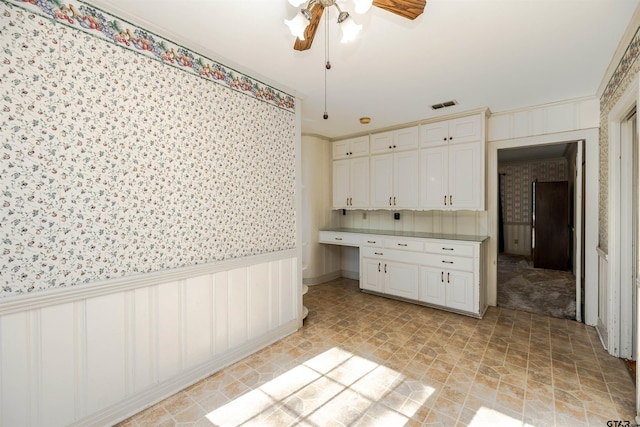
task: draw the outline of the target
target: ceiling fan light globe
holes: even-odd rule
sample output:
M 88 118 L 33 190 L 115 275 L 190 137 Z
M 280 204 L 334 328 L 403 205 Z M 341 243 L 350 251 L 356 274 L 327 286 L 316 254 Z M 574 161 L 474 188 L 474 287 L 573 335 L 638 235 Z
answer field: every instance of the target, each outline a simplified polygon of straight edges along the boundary
M 290 20 L 285 19 L 285 23 L 289 28 L 291 34 L 301 40 L 305 40 L 304 34 L 305 30 L 309 23 L 309 19 L 300 11 L 294 18 Z
M 342 36 L 341 43 L 347 43 L 355 39 L 362 28 L 362 25 L 356 24 L 352 18 L 348 17 L 340 23 L 340 27 L 342 31 Z
M 374 0 L 354 0 L 355 8 L 354 6 L 354 11 L 359 14 L 363 14 L 367 12 L 368 12 L 372 5 L 373 1 Z

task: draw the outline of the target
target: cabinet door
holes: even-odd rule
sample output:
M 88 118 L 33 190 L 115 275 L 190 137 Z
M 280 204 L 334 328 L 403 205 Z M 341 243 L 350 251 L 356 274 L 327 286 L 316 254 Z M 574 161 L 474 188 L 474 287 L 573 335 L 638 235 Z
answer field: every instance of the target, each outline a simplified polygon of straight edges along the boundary
M 332 151 L 333 159 L 343 159 L 348 157 L 350 148 L 349 140 L 342 140 L 340 141 L 334 141 L 332 144 Z
M 449 146 L 449 167 L 448 188 L 451 199 L 449 208 L 456 209 L 482 209 L 482 198 L 484 179 L 481 175 L 482 171 L 481 164 L 482 160 L 480 150 L 481 143 L 453 144 Z
M 357 208 L 365 208 L 369 207 L 369 158 L 367 157 L 350 159 L 350 207 Z
M 417 150 L 398 153 L 394 154 L 393 171 L 393 206 L 401 208 L 416 208 L 419 203 L 419 155 Z
M 445 271 L 446 306 L 450 308 L 471 312 L 477 312 L 478 308 L 474 306 L 474 298 L 473 273 L 467 272 L 453 271 Z
M 417 300 L 419 296 L 418 287 L 418 274 L 419 269 L 417 265 L 395 262 L 384 262 L 384 272 L 386 276 L 384 293 L 393 295 L 405 298 Z
M 389 131 L 371 135 L 370 140 L 371 154 L 382 154 L 391 152 L 393 149 L 393 131 Z
M 393 146 L 395 151 L 400 151 L 417 149 L 419 144 L 419 139 L 418 134 L 419 128 L 416 126 L 395 130 L 393 136 Z
M 336 209 L 348 207 L 348 199 L 350 196 L 350 160 L 346 159 L 344 160 L 338 160 L 333 162 L 333 207 Z
M 481 117 L 480 115 L 473 115 L 475 116 L 465 117 L 449 120 L 449 143 L 453 144 L 480 141 L 482 136 Z
M 369 135 L 360 137 L 350 139 L 350 151 L 352 156 L 357 157 L 365 156 L 369 154 Z
M 376 155 L 370 157 L 370 177 L 370 188 L 371 192 L 370 196 L 371 206 L 379 208 L 391 208 L 393 201 L 393 154 L 387 154 L 385 155 Z
M 445 290 L 444 273 L 443 269 L 438 268 L 421 266 L 420 269 L 420 289 L 419 300 L 425 302 L 442 306 L 446 306 L 446 297 Z
M 442 146 L 440 147 L 430 148 L 421 150 L 420 157 L 420 180 L 419 184 L 420 198 L 420 207 L 427 209 L 448 209 L 448 146 Z
M 360 288 L 377 292 L 383 292 L 383 282 L 385 277 L 383 271 L 384 265 L 384 261 L 372 258 L 362 257 L 361 261 Z
M 448 144 L 448 138 L 449 134 L 448 127 L 448 121 L 444 120 L 444 121 L 426 124 L 420 127 L 420 145 L 423 147 L 436 146 L 446 144 Z

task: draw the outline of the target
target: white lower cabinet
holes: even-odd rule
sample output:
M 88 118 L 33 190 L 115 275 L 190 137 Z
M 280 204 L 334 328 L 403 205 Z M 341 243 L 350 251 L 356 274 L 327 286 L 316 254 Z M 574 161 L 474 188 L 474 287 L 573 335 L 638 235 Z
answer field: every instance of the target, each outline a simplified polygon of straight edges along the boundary
M 432 267 L 420 266 L 420 301 L 457 310 L 472 312 L 474 311 L 474 276 L 473 272 L 466 272 Z
M 361 264 L 360 287 L 362 289 L 391 295 L 409 299 L 417 300 L 419 296 L 419 268 L 417 264 L 402 262 L 393 259 L 402 258 L 402 254 L 392 250 L 382 250 L 378 248 L 361 248 Z
M 487 308 L 486 297 L 486 281 L 484 263 L 486 248 L 486 240 L 483 236 L 476 239 L 455 240 L 449 237 L 445 239 L 428 237 L 430 233 L 415 233 L 426 237 L 407 237 L 405 233 L 401 236 L 371 232 L 363 233 L 347 231 L 320 231 L 319 242 L 330 244 L 358 246 L 360 251 L 360 286 L 362 290 L 392 297 L 398 297 L 417 303 L 481 318 Z

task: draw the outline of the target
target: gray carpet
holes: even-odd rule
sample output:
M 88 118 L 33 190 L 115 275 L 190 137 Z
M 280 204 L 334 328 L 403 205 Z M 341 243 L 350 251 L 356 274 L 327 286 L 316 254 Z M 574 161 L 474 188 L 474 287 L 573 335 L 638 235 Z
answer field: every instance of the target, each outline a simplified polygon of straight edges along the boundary
M 498 262 L 498 289 L 497 306 L 566 319 L 575 319 L 576 315 L 575 286 L 575 276 L 570 272 L 534 268 L 531 259 L 523 256 L 516 255 L 500 254 Z

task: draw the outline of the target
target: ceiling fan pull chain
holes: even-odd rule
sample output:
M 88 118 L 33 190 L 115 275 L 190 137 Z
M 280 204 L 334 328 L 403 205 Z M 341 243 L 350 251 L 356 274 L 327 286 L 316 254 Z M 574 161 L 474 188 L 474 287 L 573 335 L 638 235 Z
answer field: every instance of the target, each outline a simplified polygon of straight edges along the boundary
M 327 71 L 332 68 L 329 59 L 329 23 L 328 18 L 329 14 L 328 10 L 325 16 L 325 60 L 324 81 L 324 112 L 323 117 L 326 121 L 328 119 L 327 106 Z

